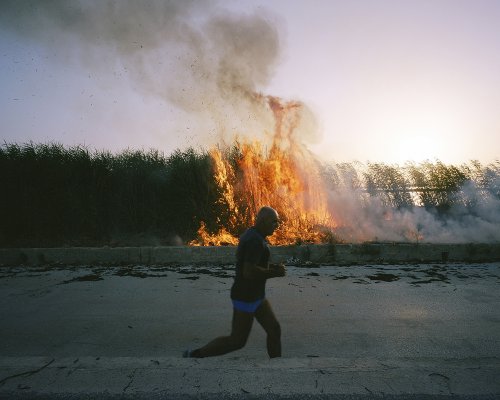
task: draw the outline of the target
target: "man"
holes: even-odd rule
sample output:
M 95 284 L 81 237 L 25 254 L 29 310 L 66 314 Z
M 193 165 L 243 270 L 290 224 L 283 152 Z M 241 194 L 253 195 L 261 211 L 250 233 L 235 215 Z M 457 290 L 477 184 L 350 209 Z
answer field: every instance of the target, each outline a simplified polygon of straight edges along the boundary
M 247 230 L 240 238 L 236 254 L 236 275 L 231 291 L 231 297 L 233 305 L 232 331 L 230 335 L 216 338 L 203 347 L 192 351 L 185 350 L 184 357 L 194 357 L 198 358 L 222 355 L 242 348 L 246 343 L 251 330 L 254 318 L 261 324 L 267 335 L 267 350 L 270 358 L 281 357 L 281 328 L 273 312 L 269 302 L 265 297 L 265 287 L 267 279 L 275 277 L 285 277 L 285 267 L 281 264 L 269 264 L 270 252 L 266 237 L 272 235 L 279 225 L 279 217 L 277 211 L 270 207 L 262 207 L 256 216 L 255 225 Z

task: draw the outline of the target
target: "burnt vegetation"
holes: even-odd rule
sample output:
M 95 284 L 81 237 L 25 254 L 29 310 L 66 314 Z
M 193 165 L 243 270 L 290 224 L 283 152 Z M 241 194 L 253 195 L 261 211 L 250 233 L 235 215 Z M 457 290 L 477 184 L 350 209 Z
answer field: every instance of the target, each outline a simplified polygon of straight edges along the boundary
M 142 151 L 130 150 L 115 154 L 105 151 L 91 150 L 84 146 L 68 147 L 56 143 L 40 144 L 5 144 L 0 147 L 0 185 L 2 192 L 0 199 L 0 247 L 111 246 L 134 245 L 178 245 L 187 243 L 195 238 L 202 220 L 209 231 L 225 225 L 231 213 L 222 197 L 221 189 L 214 178 L 213 162 L 208 151 L 190 148 L 167 155 L 157 150 Z M 457 205 L 471 212 L 486 198 L 500 198 L 500 161 L 483 166 L 478 160 L 457 166 L 428 161 L 419 164 L 409 163 L 402 166 L 377 163 L 343 163 L 322 165 L 322 176 L 330 190 L 349 190 L 364 198 L 377 197 L 385 206 L 395 209 L 422 207 L 444 217 L 452 207 Z M 239 153 L 229 148 L 224 154 L 237 171 Z M 467 190 L 472 185 L 475 190 Z

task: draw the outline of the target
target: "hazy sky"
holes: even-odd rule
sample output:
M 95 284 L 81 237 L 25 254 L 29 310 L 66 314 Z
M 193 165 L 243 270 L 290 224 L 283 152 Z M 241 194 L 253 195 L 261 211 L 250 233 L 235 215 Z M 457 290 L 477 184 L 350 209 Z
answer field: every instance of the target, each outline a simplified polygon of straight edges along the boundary
M 0 4 L 0 122 L 2 142 L 61 142 L 68 145 L 83 144 L 93 148 L 117 151 L 127 148 L 158 148 L 168 153 L 179 147 L 205 145 L 214 141 L 218 130 L 237 131 L 245 125 L 243 117 L 228 125 L 225 114 L 236 112 L 221 82 L 226 79 L 246 93 L 246 89 L 305 103 L 315 115 L 318 131 L 307 136 L 308 147 L 323 158 L 338 161 L 379 161 L 393 163 L 438 159 L 447 163 L 459 163 L 474 159 L 487 163 L 499 159 L 500 137 L 500 1 L 496 0 L 379 0 L 326 1 L 260 0 L 205 2 L 195 1 L 57 1 L 3 0 Z M 232 77 L 233 71 L 242 71 L 241 76 Z

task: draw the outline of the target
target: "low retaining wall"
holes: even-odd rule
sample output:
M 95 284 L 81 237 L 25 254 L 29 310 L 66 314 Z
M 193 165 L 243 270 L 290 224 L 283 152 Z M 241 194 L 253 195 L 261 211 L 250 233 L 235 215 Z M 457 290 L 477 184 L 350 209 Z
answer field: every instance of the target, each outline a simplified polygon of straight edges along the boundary
M 386 263 L 395 264 L 399 263 L 456 262 L 483 262 L 500 261 L 500 243 L 486 244 L 438 244 L 366 243 L 361 244 L 300 245 L 292 246 L 275 246 L 271 248 L 272 261 L 290 264 L 318 264 L 341 265 L 375 263 Z M 7 266 L 28 265 L 63 264 L 77 265 L 104 264 L 234 264 L 236 247 L 203 247 L 173 246 L 171 247 L 71 248 L 34 248 L 0 249 L 0 265 Z

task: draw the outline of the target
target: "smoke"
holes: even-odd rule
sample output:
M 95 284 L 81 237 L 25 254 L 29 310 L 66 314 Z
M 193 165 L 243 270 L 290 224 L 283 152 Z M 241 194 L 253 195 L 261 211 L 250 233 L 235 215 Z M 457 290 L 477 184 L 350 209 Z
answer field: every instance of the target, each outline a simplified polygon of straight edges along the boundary
M 127 74 L 137 90 L 149 96 L 156 96 L 188 112 L 194 123 L 204 127 L 199 134 L 202 143 L 204 132 L 216 133 L 215 140 L 232 139 L 235 133 L 246 135 L 272 131 L 273 117 L 270 110 L 258 95 L 258 90 L 269 82 L 279 57 L 279 36 L 274 23 L 261 11 L 259 15 L 234 15 L 220 9 L 215 2 L 186 0 L 150 0 L 146 1 L 126 0 L 45 0 L 3 0 L 0 5 L 0 28 L 29 39 L 45 47 L 51 56 L 64 63 L 73 62 L 81 63 L 92 72 L 104 76 L 118 72 Z
M 128 75 L 135 89 L 149 96 L 155 96 L 187 112 L 192 121 L 187 122 L 198 126 L 197 140 L 201 144 L 213 144 L 221 141 L 231 143 L 236 135 L 260 140 L 273 139 L 276 134 L 283 135 L 280 139 L 298 155 L 301 162 L 316 162 L 301 144 L 303 140 L 314 140 L 317 128 L 313 113 L 301 102 L 286 102 L 260 93 L 274 74 L 280 55 L 280 38 L 276 23 L 269 14 L 234 15 L 218 8 L 216 2 L 187 0 L 43 0 L 1 0 L 0 5 L 0 29 L 32 41 L 47 49 L 48 53 L 63 63 L 77 63 L 104 77 L 119 72 Z M 462 203 L 454 203 L 445 215 L 424 207 L 396 208 L 388 206 L 381 195 L 368 195 L 351 169 L 347 168 L 343 176 L 344 184 L 330 189 L 329 208 L 338 226 L 335 232 L 341 239 L 348 241 L 378 240 L 382 241 L 469 242 L 491 242 L 500 240 L 500 202 L 498 192 L 485 191 L 470 181 L 461 188 Z M 287 115 L 280 114 L 280 109 L 295 110 Z
M 491 190 L 486 190 L 478 186 L 475 182 L 467 181 L 460 189 L 460 200 L 453 204 L 446 213 L 440 213 L 434 208 L 427 208 L 419 206 L 398 209 L 387 205 L 381 195 L 369 195 L 364 190 L 347 186 L 332 188 L 329 193 L 329 206 L 333 216 L 338 225 L 334 232 L 338 238 L 347 242 L 381 241 L 398 242 L 459 243 L 488 243 L 500 241 L 500 198 Z M 500 182 L 500 176 L 496 176 L 497 183 L 492 183 L 491 188 L 497 187 Z

